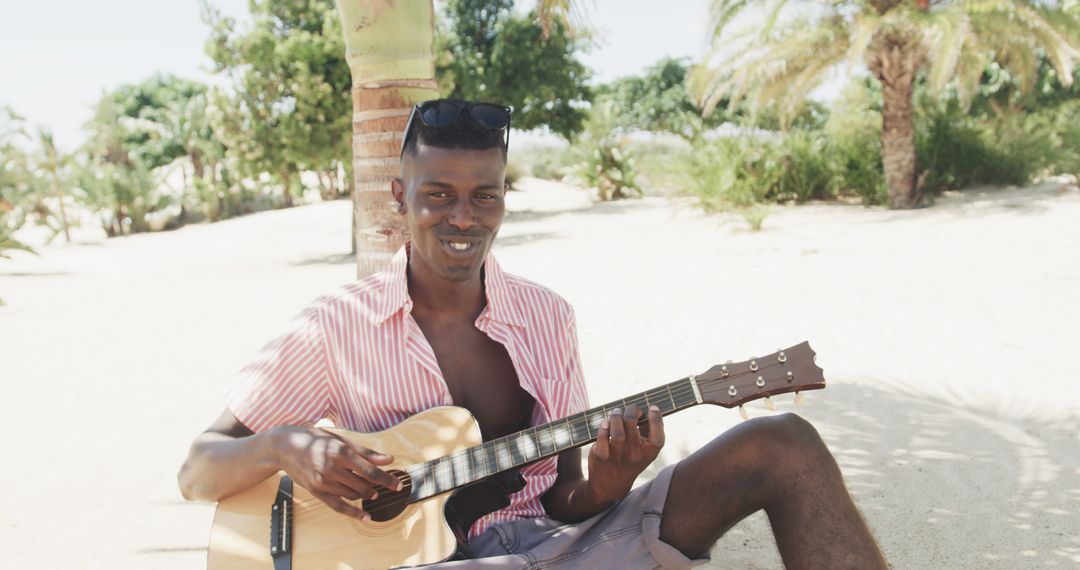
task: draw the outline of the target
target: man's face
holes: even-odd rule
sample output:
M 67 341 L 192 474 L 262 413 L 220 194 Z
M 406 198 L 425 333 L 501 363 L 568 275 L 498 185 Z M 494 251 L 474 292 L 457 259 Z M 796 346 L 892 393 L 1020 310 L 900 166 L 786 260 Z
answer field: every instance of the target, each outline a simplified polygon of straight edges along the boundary
M 417 154 L 404 157 L 402 178 L 393 181 L 394 198 L 402 205 L 410 235 L 413 271 L 450 281 L 459 282 L 479 277 L 481 267 L 503 220 L 505 209 L 505 165 L 500 147 L 482 150 L 448 149 L 419 145 Z

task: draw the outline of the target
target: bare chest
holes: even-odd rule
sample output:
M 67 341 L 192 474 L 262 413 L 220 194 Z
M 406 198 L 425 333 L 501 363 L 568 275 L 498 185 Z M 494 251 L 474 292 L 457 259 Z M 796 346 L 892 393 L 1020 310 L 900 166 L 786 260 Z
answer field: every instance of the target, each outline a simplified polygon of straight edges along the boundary
M 477 420 L 485 440 L 496 438 L 528 427 L 535 402 L 521 386 L 512 362 L 505 348 L 474 327 L 471 323 L 440 324 L 417 321 L 432 348 L 454 404 L 468 409 Z

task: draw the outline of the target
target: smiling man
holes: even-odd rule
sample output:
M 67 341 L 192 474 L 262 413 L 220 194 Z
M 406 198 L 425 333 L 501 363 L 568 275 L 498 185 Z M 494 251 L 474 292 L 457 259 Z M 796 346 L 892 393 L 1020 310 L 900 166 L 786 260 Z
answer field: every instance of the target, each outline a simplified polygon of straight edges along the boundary
M 403 141 L 401 175 L 391 187 L 411 238 L 384 271 L 315 300 L 244 369 L 219 420 L 196 439 L 178 478 L 185 498 L 217 501 L 282 471 L 336 511 L 357 518 L 369 517 L 354 501 L 373 497 L 377 486 L 397 488 L 397 480 L 381 469 L 394 459 L 373 450 L 358 447 L 310 425 L 323 418 L 350 430 L 369 432 L 387 429 L 423 410 L 442 405 L 461 405 L 475 416 L 486 441 L 588 409 L 572 307 L 553 291 L 502 271 L 491 252 L 505 213 L 505 171 L 511 110 L 499 105 L 436 99 L 414 107 Z M 538 568 L 682 568 L 705 562 L 715 541 L 735 523 L 761 508 L 768 514 L 784 563 L 791 568 L 885 568 L 884 560 L 844 486 L 838 466 L 812 426 L 792 414 L 746 421 L 638 488 L 630 490 L 637 476 L 656 458 L 665 441 L 661 412 L 632 408 L 615 411 L 602 426 L 588 456 L 588 478 L 582 474 L 580 448 L 523 467 L 524 488 L 511 495 L 509 506 L 480 518 L 470 532 L 471 559 L 437 564 L 431 567 Z M 637 428 L 641 415 L 649 415 L 644 428 Z

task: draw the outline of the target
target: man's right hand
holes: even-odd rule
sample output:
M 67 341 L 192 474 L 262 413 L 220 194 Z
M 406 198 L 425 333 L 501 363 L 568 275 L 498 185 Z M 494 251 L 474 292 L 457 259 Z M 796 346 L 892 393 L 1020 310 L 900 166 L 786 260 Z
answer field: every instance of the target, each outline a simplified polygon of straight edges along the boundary
M 321 428 L 296 426 L 282 426 L 273 429 L 274 452 L 280 469 L 284 471 L 298 484 L 305 488 L 334 511 L 363 520 L 370 516 L 361 509 L 345 500 L 372 499 L 377 497 L 379 487 L 400 491 L 401 483 L 396 477 L 379 468 L 391 464 L 393 457 L 353 444 Z

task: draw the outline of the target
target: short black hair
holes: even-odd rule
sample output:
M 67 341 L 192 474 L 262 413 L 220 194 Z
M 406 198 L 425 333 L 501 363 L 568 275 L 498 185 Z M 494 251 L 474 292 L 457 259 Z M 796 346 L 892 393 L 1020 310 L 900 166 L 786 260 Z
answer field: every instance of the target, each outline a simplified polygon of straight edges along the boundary
M 502 149 L 503 159 L 506 160 L 506 149 L 504 144 L 505 130 L 493 130 L 477 122 L 470 115 L 466 114 L 446 127 L 428 127 L 419 120 L 413 121 L 412 128 L 414 134 L 404 133 L 409 139 L 405 147 L 405 153 L 416 156 L 418 144 L 439 148 L 477 150 L 484 150 L 497 147 Z

